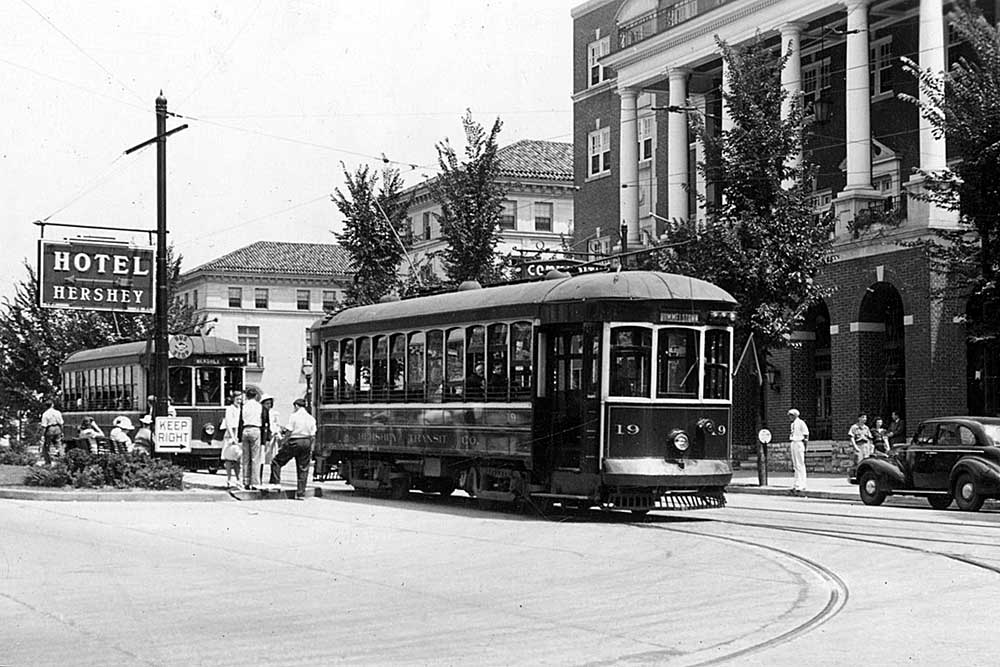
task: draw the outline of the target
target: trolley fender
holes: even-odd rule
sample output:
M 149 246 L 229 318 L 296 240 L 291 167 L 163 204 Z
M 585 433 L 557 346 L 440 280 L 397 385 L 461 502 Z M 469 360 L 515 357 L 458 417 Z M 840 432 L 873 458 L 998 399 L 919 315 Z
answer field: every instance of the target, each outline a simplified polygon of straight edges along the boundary
M 871 457 L 863 460 L 858 466 L 856 474 L 859 480 L 866 471 L 871 471 L 875 473 L 877 477 L 886 482 L 886 490 L 895 487 L 906 487 L 906 473 L 891 459 Z
M 1000 467 L 995 462 L 976 456 L 971 456 L 962 459 L 954 466 L 949 476 L 949 486 L 953 487 L 958 477 L 964 473 L 970 473 L 983 493 L 995 493 L 1000 492 Z

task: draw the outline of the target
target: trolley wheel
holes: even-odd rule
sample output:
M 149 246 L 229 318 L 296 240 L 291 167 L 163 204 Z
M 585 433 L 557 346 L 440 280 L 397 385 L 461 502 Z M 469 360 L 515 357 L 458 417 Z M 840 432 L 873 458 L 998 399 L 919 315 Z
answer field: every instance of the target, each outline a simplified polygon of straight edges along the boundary
M 644 516 L 648 514 L 650 510 L 648 509 L 632 509 L 630 513 L 634 516 Z
M 407 497 L 409 490 L 405 478 L 393 478 L 390 483 L 390 497 L 394 500 L 401 500 Z
M 212 474 L 213 475 L 217 473 L 219 469 L 218 467 L 213 467 L 211 466 L 207 468 L 207 470 L 208 474 Z
M 457 488 L 453 480 L 449 479 L 442 480 L 437 486 L 436 491 L 443 497 L 451 496 Z
M 859 479 L 859 490 L 861 499 L 864 504 L 874 506 L 882 505 L 886 497 L 886 492 L 880 488 L 878 476 L 873 472 L 869 470 L 864 472 Z
M 985 497 L 978 493 L 974 479 L 969 473 L 963 473 L 958 478 L 956 482 L 954 496 L 958 506 L 961 510 L 974 512 L 979 510 L 984 503 Z
M 928 496 L 927 499 L 932 508 L 940 510 L 944 510 L 951 506 L 954 498 L 950 495 L 942 495 Z

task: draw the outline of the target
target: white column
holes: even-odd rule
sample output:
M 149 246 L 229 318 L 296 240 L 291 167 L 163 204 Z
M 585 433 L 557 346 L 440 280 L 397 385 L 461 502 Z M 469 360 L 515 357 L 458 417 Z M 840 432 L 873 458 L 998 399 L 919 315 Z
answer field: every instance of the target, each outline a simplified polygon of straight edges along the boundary
M 695 180 L 694 187 L 699 199 L 703 201 L 707 199 L 707 184 L 703 173 L 700 169 L 696 169 L 694 174 Z M 699 110 L 703 115 L 707 113 L 707 100 L 705 94 L 691 94 L 691 106 Z M 696 164 L 702 163 L 705 159 L 705 148 L 704 143 L 700 137 L 695 140 L 695 149 L 694 158 Z M 704 206 L 698 205 L 692 214 L 699 224 L 705 223 L 705 210 Z
M 846 77 L 846 141 L 846 157 L 847 177 L 845 191 L 871 191 L 871 141 L 870 116 L 868 7 L 869 0 L 847 0 Z
M 791 112 L 792 105 L 797 101 L 801 104 L 802 80 L 801 53 L 801 32 L 807 26 L 802 23 L 791 22 L 785 24 L 780 27 L 782 55 L 788 52 L 789 56 L 781 72 L 781 84 L 786 96 L 782 104 L 781 115 L 783 120 L 787 119 Z M 802 157 L 801 151 L 790 157 L 788 162 L 790 167 L 797 167 L 801 161 Z M 790 187 L 792 183 L 786 183 L 785 188 Z
M 627 226 L 627 239 L 630 247 L 637 247 L 639 240 L 638 211 L 639 205 L 637 90 L 627 88 L 619 90 L 620 100 L 620 162 L 619 166 L 620 182 L 620 216 L 619 225 L 623 224 Z
M 667 147 L 668 151 L 667 168 L 667 178 L 668 218 L 673 219 L 687 219 L 689 214 L 688 207 L 688 155 L 689 149 L 687 112 L 668 112 Z M 685 107 L 687 103 L 687 83 L 688 71 L 683 69 L 671 69 L 669 73 L 669 102 L 671 106 Z
M 946 68 L 944 35 L 945 31 L 943 16 L 942 0 L 921 0 L 919 7 L 919 65 L 921 69 L 929 69 L 936 73 L 944 72 Z M 921 116 L 919 123 L 919 135 L 920 167 L 925 170 L 940 170 L 946 168 L 946 143 L 944 137 L 936 138 L 933 133 L 931 123 Z M 919 99 L 922 104 L 930 104 L 930 98 L 922 85 L 919 94 Z
M 731 88 L 729 78 L 729 66 L 725 58 L 722 59 L 722 82 L 721 87 L 723 95 L 722 98 L 722 109 L 721 128 L 724 132 L 732 130 L 734 123 L 725 100 L 725 95 L 731 93 Z

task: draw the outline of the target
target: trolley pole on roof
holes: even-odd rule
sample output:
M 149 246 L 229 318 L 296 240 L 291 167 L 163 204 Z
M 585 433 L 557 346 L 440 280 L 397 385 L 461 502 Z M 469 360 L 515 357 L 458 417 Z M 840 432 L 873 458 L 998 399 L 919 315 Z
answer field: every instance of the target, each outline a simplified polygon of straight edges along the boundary
M 156 397 L 153 416 L 167 416 L 169 388 L 168 379 L 168 289 L 166 195 L 166 133 L 167 101 L 162 92 L 155 100 L 156 120 L 157 166 L 157 240 L 156 263 L 156 297 L 154 323 L 154 389 Z

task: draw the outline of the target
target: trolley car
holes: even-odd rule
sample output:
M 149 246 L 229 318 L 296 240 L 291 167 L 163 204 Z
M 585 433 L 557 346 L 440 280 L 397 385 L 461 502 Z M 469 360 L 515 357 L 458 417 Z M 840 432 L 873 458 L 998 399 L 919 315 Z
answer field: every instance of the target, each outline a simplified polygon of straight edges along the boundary
M 245 349 L 236 343 L 225 339 L 207 336 L 191 336 L 190 356 L 169 359 L 169 398 L 179 417 L 191 417 L 190 450 L 171 454 L 176 464 L 192 469 L 206 469 L 213 473 L 221 467 L 221 434 L 218 427 L 224 416 L 225 397 L 244 387 Z M 105 433 L 110 432 L 114 418 L 120 415 L 128 416 L 135 425 L 148 411 L 147 399 L 152 393 L 152 376 L 153 358 L 150 346 L 144 341 L 119 344 L 79 351 L 68 356 L 61 368 L 63 410 L 67 438 L 74 439 L 83 416 L 92 416 Z
M 459 487 L 478 498 L 511 502 L 530 497 L 535 502 L 647 512 L 651 509 L 724 506 L 724 489 L 731 479 L 731 365 L 735 301 L 727 292 L 702 280 L 661 272 L 627 271 L 569 276 L 555 271 L 542 281 L 460 291 L 347 309 L 314 325 L 309 333 L 318 372 L 312 396 L 319 425 L 317 455 L 339 461 L 341 475 L 357 489 L 386 491 L 400 498 L 410 489 L 449 494 Z

